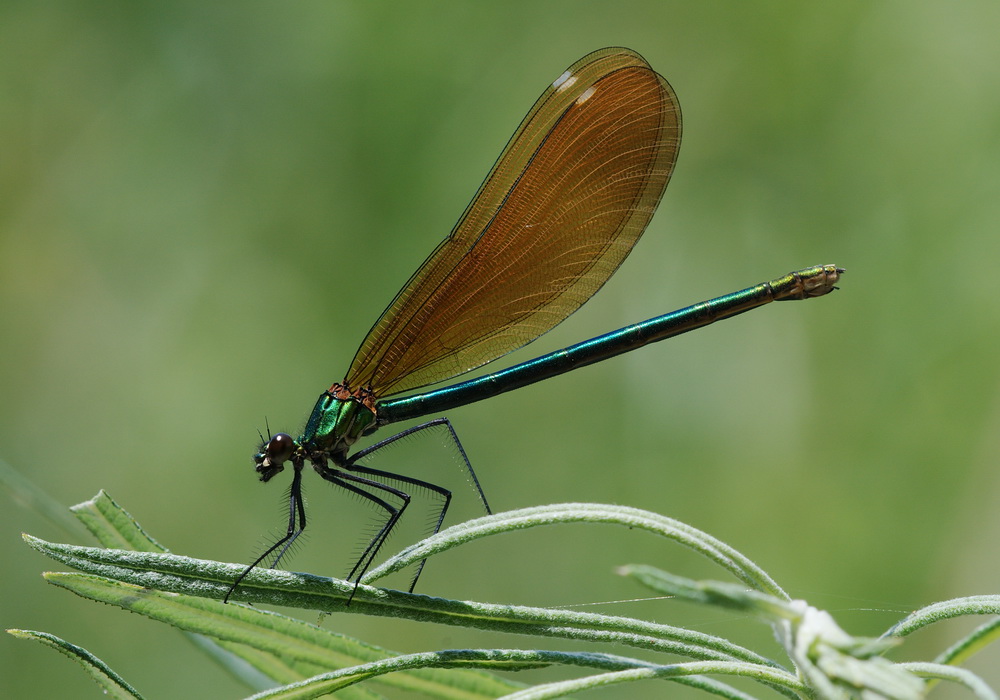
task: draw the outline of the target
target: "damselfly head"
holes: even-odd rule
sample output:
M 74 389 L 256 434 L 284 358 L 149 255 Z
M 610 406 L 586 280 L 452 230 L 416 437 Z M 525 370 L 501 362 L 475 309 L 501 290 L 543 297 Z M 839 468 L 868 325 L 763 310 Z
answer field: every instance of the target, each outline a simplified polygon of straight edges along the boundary
M 267 481 L 284 469 L 283 464 L 291 458 L 298 446 L 296 442 L 289 434 L 279 433 L 272 436 L 267 442 L 263 444 L 260 451 L 254 455 L 255 469 L 260 475 L 261 481 Z

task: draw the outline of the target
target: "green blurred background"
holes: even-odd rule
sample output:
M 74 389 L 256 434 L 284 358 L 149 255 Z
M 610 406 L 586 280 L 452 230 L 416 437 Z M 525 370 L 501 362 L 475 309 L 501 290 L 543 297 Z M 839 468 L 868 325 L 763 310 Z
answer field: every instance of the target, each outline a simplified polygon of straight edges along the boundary
M 281 531 L 285 479 L 261 486 L 249 460 L 260 427 L 297 431 L 319 392 L 342 375 L 367 329 L 404 281 L 453 224 L 532 101 L 570 62 L 603 45 L 634 47 L 674 85 L 684 109 L 684 144 L 672 183 L 638 250 L 587 308 L 513 359 L 518 360 L 808 265 L 834 262 L 849 269 L 839 293 L 807 303 L 780 305 L 450 414 L 496 509 L 569 501 L 615 502 L 655 510 L 709 531 L 753 557 L 793 595 L 829 609 L 854 634 L 877 634 L 910 609 L 941 599 L 999 590 L 1000 307 L 991 263 L 1000 254 L 1000 6 L 995 2 L 611 2 L 371 3 L 8 2 L 0 10 L 0 456 L 67 506 L 105 488 L 173 552 L 245 563 L 268 535 Z M 6 495 L 0 513 L 2 626 L 46 630 L 90 649 L 151 697 L 238 697 L 247 692 L 171 630 L 47 587 L 38 574 L 54 566 L 21 544 L 20 531 L 59 541 L 69 536 Z M 419 589 L 424 593 L 521 604 L 564 605 L 638 597 L 647 592 L 611 572 L 619 564 L 644 561 L 685 575 L 724 578 L 723 573 L 648 535 L 594 525 L 523 532 L 454 551 L 428 564 Z M 307 474 L 312 533 L 288 567 L 333 575 L 345 574 L 359 533 L 352 500 Z M 0 695 L 8 697 L 98 696 L 76 667 L 42 647 L 0 635 Z M 338 615 L 323 624 L 403 652 L 465 646 L 538 646 L 539 641 Z M 780 653 L 757 623 L 659 601 L 582 608 L 689 625 Z M 929 659 L 972 621 L 918 634 L 904 656 Z M 438 480 L 423 451 L 416 445 L 398 469 Z M 1000 686 L 995 651 L 971 664 Z M 459 487 L 459 518 L 477 514 L 471 494 Z M 661 697 L 661 684 L 629 688 L 629 697 Z M 525 681 L 574 675 L 533 673 Z M 621 687 L 592 697 L 621 697 Z

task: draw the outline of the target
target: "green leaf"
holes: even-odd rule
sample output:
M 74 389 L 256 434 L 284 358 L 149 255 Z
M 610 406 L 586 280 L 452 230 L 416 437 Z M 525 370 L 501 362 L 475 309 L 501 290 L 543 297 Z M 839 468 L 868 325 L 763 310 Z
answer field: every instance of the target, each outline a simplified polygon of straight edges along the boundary
M 504 700 L 546 700 L 585 690 L 642 680 L 667 679 L 695 687 L 710 693 L 735 700 L 746 700 L 754 697 L 745 694 L 725 684 L 703 677 L 704 674 L 718 674 L 747 677 L 779 689 L 787 689 L 786 694 L 793 698 L 808 694 L 808 689 L 797 682 L 789 683 L 789 677 L 783 672 L 778 672 L 773 669 L 750 664 L 726 662 L 691 662 L 671 665 L 648 665 L 644 667 L 627 669 L 535 686 L 507 696 Z
M 1000 613 L 1000 596 L 982 596 L 941 603 L 916 612 L 879 640 L 852 636 L 840 629 L 829 614 L 789 597 L 757 566 L 724 543 L 674 520 L 636 509 L 590 504 L 545 506 L 489 516 L 455 526 L 409 548 L 370 572 L 367 582 L 477 538 L 542 525 L 577 522 L 596 522 L 648 530 L 695 550 L 736 576 L 742 583 L 694 581 L 647 566 L 630 566 L 620 570 L 654 589 L 691 602 L 752 613 L 773 626 L 795 666 L 795 673 L 731 641 L 689 630 L 628 618 L 573 611 L 451 600 L 359 585 L 336 579 L 264 569 L 249 573 L 230 598 L 320 611 L 383 616 L 511 633 L 617 644 L 683 656 L 695 661 L 661 664 L 608 654 L 504 649 L 438 651 L 401 655 L 289 617 L 239 604 L 220 603 L 245 566 L 172 555 L 141 530 L 135 520 L 104 493 L 73 510 L 101 542 L 126 549 L 53 544 L 25 535 L 29 546 L 84 573 L 47 573 L 46 580 L 90 599 L 115 605 L 177 627 L 237 676 L 259 688 L 273 682 L 283 685 L 261 692 L 256 698 L 305 699 L 338 692 L 340 697 L 370 700 L 377 698 L 369 683 L 440 698 L 485 699 L 502 695 L 521 699 L 558 697 L 581 690 L 646 679 L 670 680 L 735 700 L 747 700 L 746 694 L 704 674 L 747 677 L 789 697 L 850 697 L 860 691 L 888 698 L 918 698 L 927 690 L 920 677 L 958 681 L 984 700 L 997 700 L 975 675 L 939 664 L 894 664 L 881 656 L 901 636 L 937 620 L 962 614 Z M 525 688 L 484 672 L 530 668 L 557 664 L 598 670 L 583 677 Z M 941 658 L 961 659 L 1000 635 L 1000 625 L 993 620 L 953 647 Z
M 939 621 L 961 616 L 983 614 L 1000 615 L 1000 595 L 980 595 L 953 599 L 936 603 L 913 612 L 886 632 L 883 636 L 903 637 L 912 633 L 917 630 Z
M 337 669 L 394 658 L 395 653 L 290 617 L 238 604 L 224 604 L 218 601 L 143 588 L 93 575 L 65 573 L 49 573 L 44 576 L 50 582 L 91 600 L 112 604 L 174 626 L 185 631 L 213 638 L 265 675 L 285 683 L 302 680 L 314 675 L 320 670 Z M 398 674 L 381 679 L 387 685 L 439 697 L 490 698 L 507 693 L 522 686 L 475 671 L 465 670 L 446 672 L 431 669 Z
M 788 596 L 773 579 L 749 559 L 730 546 L 699 530 L 676 520 L 654 513 L 631 507 L 586 503 L 570 503 L 541 506 L 500 513 L 468 521 L 446 529 L 404 550 L 381 565 L 369 571 L 362 579 L 364 583 L 369 583 L 414 564 L 428 557 L 482 537 L 547 525 L 582 522 L 612 524 L 653 533 L 676 542 L 695 551 L 724 568 L 753 589 L 787 600 Z
M 766 593 L 749 589 L 737 584 L 709 581 L 697 581 L 674 575 L 649 565 L 628 565 L 618 568 L 618 574 L 631 577 L 658 593 L 695 603 L 725 608 L 759 615 L 770 621 L 794 617 L 798 614 L 790 607 L 790 600 Z
M 935 659 L 935 663 L 956 665 L 962 663 L 1000 637 L 1000 618 L 996 618 L 981 625 L 947 649 Z
M 773 624 L 777 635 L 801 675 L 820 698 L 849 697 L 857 688 L 875 697 L 915 700 L 925 695 L 925 684 L 912 673 L 881 656 L 898 641 L 893 639 L 854 637 L 840 628 L 829 613 L 815 608 L 800 600 L 786 601 L 765 593 L 745 589 L 737 584 L 708 581 L 695 581 L 672 575 L 648 566 L 623 567 L 622 571 L 637 578 L 658 592 L 674 595 L 689 601 L 753 614 Z
M 108 696 L 122 700 L 141 700 L 142 696 L 120 676 L 98 658 L 83 648 L 72 644 L 50 634 L 36 631 L 15 629 L 7 629 L 8 633 L 18 638 L 25 639 L 33 639 L 61 652 L 81 665 L 84 669 L 97 683 Z
M 73 506 L 70 511 L 104 547 L 118 547 L 130 550 L 152 552 L 168 552 L 166 548 L 145 532 L 134 518 L 110 497 L 105 491 L 101 490 L 93 499 Z M 247 666 L 246 660 L 220 647 L 212 640 L 204 637 L 197 639 L 189 637 L 190 641 L 204 651 L 225 669 L 249 687 L 257 690 L 272 687 L 275 681 L 264 676 L 257 670 Z
M 237 590 L 241 597 L 257 602 L 331 612 L 386 616 L 497 631 L 590 641 L 607 641 L 704 660 L 743 661 L 777 666 L 774 662 L 721 638 L 681 628 L 628 618 L 573 611 L 450 600 L 361 585 L 355 594 L 355 585 L 341 580 L 275 570 L 254 570 Z M 131 552 L 50 543 L 25 535 L 25 540 L 37 550 L 79 570 L 140 586 L 190 595 L 221 599 L 228 592 L 230 583 L 244 571 L 244 565 L 200 560 L 160 553 Z
M 71 511 L 76 517 L 104 547 L 150 552 L 164 552 L 169 551 L 144 532 L 134 518 L 117 504 L 105 491 L 102 490 L 92 499 L 71 507 Z
M 975 674 L 965 669 L 956 668 L 952 666 L 933 663 L 911 663 L 898 664 L 916 676 L 930 679 L 950 681 L 963 686 L 969 690 L 980 700 L 997 700 L 998 696 L 984 681 Z
M 382 661 L 319 675 L 306 681 L 256 695 L 251 700 L 302 700 L 341 690 L 360 681 L 404 669 L 423 668 L 449 668 L 473 666 L 482 668 L 515 670 L 553 665 L 596 668 L 611 672 L 527 689 L 503 696 L 507 698 L 557 697 L 573 691 L 609 684 L 648 679 L 667 679 L 703 689 L 724 697 L 745 700 L 750 697 L 725 684 L 701 677 L 702 672 L 748 677 L 775 685 L 791 685 L 801 693 L 806 689 L 785 672 L 757 665 L 728 662 L 694 662 L 683 664 L 659 665 L 615 655 L 595 653 L 500 649 L 487 650 L 465 649 L 403 655 Z

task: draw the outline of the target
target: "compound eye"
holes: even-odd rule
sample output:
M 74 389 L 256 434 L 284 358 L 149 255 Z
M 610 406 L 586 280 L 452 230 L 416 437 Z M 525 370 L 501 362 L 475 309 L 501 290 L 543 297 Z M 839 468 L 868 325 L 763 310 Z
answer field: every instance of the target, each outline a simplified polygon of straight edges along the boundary
M 295 442 L 290 435 L 282 433 L 278 433 L 271 438 L 265 447 L 264 451 L 269 461 L 273 465 L 278 465 L 282 464 L 290 459 L 295 449 Z

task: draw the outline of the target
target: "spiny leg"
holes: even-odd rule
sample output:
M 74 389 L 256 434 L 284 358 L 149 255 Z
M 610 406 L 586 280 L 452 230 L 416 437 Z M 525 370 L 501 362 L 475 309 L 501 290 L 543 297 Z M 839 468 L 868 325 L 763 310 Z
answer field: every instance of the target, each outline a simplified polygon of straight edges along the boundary
M 443 426 L 447 429 L 450 442 L 455 446 L 462 461 L 466 472 L 471 479 L 478 495 L 487 513 L 492 514 L 492 510 L 489 505 L 479 481 L 465 450 L 448 418 L 441 417 L 407 429 L 382 440 L 377 443 L 358 452 L 350 457 L 347 469 L 356 470 L 355 465 L 365 457 L 399 440 L 410 436 L 418 432 Z
M 272 563 L 271 568 L 276 567 L 281 558 L 306 527 L 306 516 L 301 491 L 301 480 L 302 464 L 295 464 L 294 468 L 293 479 L 289 492 L 289 517 L 286 533 L 274 544 L 265 551 L 237 577 L 224 597 L 223 602 L 227 603 L 231 595 L 246 576 L 280 547 L 280 551 Z M 298 527 L 296 527 L 296 516 L 298 516 Z
M 354 579 L 356 590 L 361 578 L 370 566 L 378 552 L 405 511 L 411 499 L 410 495 L 405 492 L 374 480 L 353 475 L 340 470 L 323 466 L 316 469 L 323 479 L 357 494 L 383 510 L 388 516 L 387 520 L 370 541 L 356 564 L 348 575 L 347 580 Z M 365 487 L 382 491 L 400 499 L 401 503 L 399 507 L 395 507 L 379 496 L 369 491 Z M 353 592 L 348 601 L 348 605 L 353 597 Z
M 487 513 L 492 513 L 476 474 L 455 430 L 447 418 L 439 418 L 408 429 L 387 438 L 357 453 L 350 458 L 344 468 L 378 477 L 396 480 L 433 491 L 441 496 L 444 501 L 430 535 L 437 534 L 442 526 L 451 502 L 452 495 L 451 491 L 430 482 L 391 472 L 379 470 L 361 465 L 359 461 L 403 438 L 408 437 L 418 432 L 443 426 L 447 429 L 450 440 L 457 449 L 467 473 L 471 478 L 480 499 Z M 424 558 L 419 564 L 410 584 L 409 592 L 413 591 L 426 562 Z
M 348 468 L 358 472 L 381 478 L 394 480 L 430 490 L 440 495 L 443 499 L 443 504 L 439 512 L 431 534 L 437 534 L 441 528 L 452 499 L 452 492 L 442 487 L 432 483 L 395 473 L 352 464 Z M 409 591 L 412 592 L 426 562 L 424 558 L 419 564 L 410 584 Z

